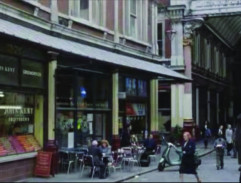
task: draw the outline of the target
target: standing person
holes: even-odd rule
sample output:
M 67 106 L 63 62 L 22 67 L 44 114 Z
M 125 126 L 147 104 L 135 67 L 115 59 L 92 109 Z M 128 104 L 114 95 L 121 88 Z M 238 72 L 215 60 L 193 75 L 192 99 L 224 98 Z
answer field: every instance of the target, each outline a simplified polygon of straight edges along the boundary
M 237 125 L 235 139 L 236 145 L 235 143 L 238 154 L 238 162 L 240 166 L 241 164 L 241 139 L 240 141 L 241 137 L 241 114 L 239 114 L 237 118 Z M 240 181 L 239 179 L 240 183 L 241 183 L 241 165 L 239 169 L 240 173 Z
M 201 181 L 196 171 L 195 160 L 194 156 L 196 147 L 195 143 L 191 140 L 191 136 L 189 132 L 185 132 L 183 135 L 183 137 L 184 141 L 185 141 L 183 146 L 182 149 L 183 154 L 179 171 L 180 175 L 180 179 L 182 183 L 183 181 L 183 174 L 194 174 L 197 180 L 197 182 L 201 182 Z
M 218 137 L 224 137 L 223 129 L 223 125 L 222 124 L 219 128 L 218 133 Z
M 216 162 L 217 170 L 221 169 L 219 168 L 223 169 L 224 165 L 224 151 L 226 147 L 226 143 L 225 139 L 220 136 L 221 137 L 219 137 L 215 140 L 214 147 L 216 151 Z
M 205 148 L 206 150 L 208 146 L 209 137 L 210 139 L 211 136 L 211 131 L 208 127 L 208 123 L 206 120 L 205 125 L 203 131 L 204 144 Z
M 105 178 L 106 165 L 107 164 L 103 163 L 102 158 L 102 154 L 101 150 L 98 146 L 98 142 L 95 140 L 94 140 L 88 150 L 89 150 L 89 155 L 92 155 L 93 157 L 94 165 L 100 167 L 100 173 L 99 177 L 102 179 Z M 92 175 L 92 171 L 94 170 L 91 170 L 91 172 L 90 176 Z
M 227 143 L 227 156 L 230 156 L 231 155 L 230 152 L 232 150 L 233 142 L 232 140 L 233 132 L 232 128 L 230 124 L 228 124 L 228 126 L 225 132 L 225 135 Z

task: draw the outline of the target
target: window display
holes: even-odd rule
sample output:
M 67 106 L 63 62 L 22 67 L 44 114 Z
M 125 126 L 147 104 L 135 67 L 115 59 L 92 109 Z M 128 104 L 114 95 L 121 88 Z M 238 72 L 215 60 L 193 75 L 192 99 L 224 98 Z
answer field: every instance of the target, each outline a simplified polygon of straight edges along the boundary
M 32 152 L 41 149 L 39 144 L 33 135 L 34 131 L 34 95 L 14 92 L 9 92 L 1 91 L 0 100 L 0 156 L 3 156 L 23 153 L 28 152 Z

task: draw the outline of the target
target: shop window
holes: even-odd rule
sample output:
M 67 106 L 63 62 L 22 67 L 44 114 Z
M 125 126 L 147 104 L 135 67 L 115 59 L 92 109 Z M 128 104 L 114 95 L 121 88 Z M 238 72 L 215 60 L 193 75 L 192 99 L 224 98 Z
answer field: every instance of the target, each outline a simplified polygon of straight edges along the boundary
M 57 71 L 58 74 L 59 72 L 56 82 L 56 96 L 57 94 L 56 101 L 56 106 L 59 107 L 73 107 L 75 106 L 74 101 L 74 81 L 73 76 L 68 74 L 68 73 Z
M 74 113 L 71 111 L 58 111 L 56 117 L 56 139 L 58 142 L 59 147 L 70 147 L 74 140 L 73 138 L 71 139 L 70 139 L 69 133 L 73 133 L 74 127 Z
M 93 93 L 94 92 L 93 87 L 93 78 L 91 77 L 78 77 L 78 81 L 77 96 L 77 107 L 80 108 L 94 108 Z
M 110 101 L 109 98 L 111 92 L 110 91 L 110 83 L 108 79 L 101 78 L 96 81 L 96 97 L 95 101 L 96 99 L 95 107 L 98 108 L 106 108 L 108 109 L 110 107 L 109 102 Z
M 35 96 L 31 94 L 26 94 L 13 92 L 9 92 L 1 91 L 0 94 L 0 156 L 15 154 L 29 152 L 36 151 L 40 149 L 40 147 L 34 136 L 35 120 L 34 115 L 35 117 Z M 42 112 L 39 108 L 38 111 Z
M 129 96 L 137 96 L 146 97 L 147 95 L 147 82 L 144 80 L 138 80 L 134 78 L 129 78 L 127 77 L 125 81 L 126 83 L 126 94 Z

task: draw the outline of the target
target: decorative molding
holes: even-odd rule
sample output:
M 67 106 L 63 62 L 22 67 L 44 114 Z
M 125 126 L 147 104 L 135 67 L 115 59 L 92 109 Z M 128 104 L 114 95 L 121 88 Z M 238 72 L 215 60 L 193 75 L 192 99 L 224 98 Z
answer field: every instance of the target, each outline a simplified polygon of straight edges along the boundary
M 202 18 L 195 18 L 193 19 L 185 19 L 183 20 L 184 24 L 184 39 L 189 39 L 191 38 L 194 31 L 196 29 L 202 26 L 204 21 L 204 19 Z

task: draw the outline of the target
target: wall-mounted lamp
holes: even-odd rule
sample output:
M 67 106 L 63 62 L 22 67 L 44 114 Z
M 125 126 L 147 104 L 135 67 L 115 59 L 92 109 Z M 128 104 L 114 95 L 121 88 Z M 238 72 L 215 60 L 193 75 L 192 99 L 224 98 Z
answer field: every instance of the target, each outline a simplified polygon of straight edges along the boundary
M 176 30 L 170 29 L 172 30 L 167 30 L 166 33 L 167 37 L 171 40 L 173 39 L 176 33 Z

